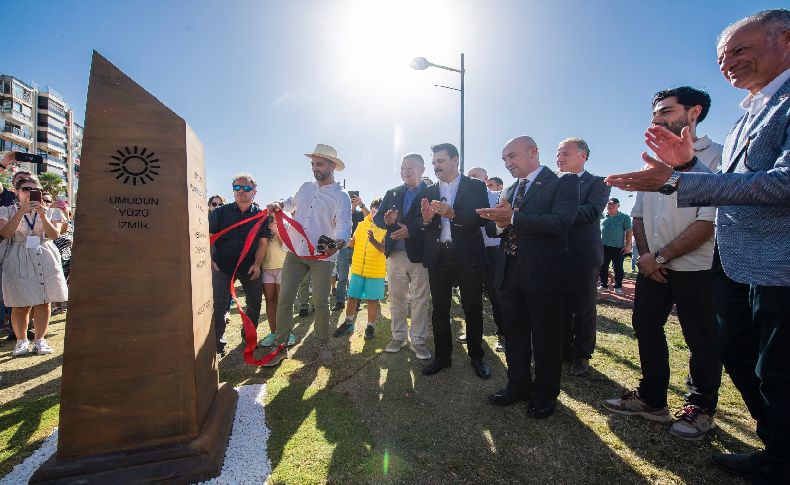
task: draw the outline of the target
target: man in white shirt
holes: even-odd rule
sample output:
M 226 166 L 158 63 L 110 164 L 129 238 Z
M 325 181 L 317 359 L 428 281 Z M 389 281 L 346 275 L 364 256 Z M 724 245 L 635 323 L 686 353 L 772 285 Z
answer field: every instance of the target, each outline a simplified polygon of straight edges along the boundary
M 690 173 L 676 170 L 695 159 L 693 141 L 688 130 L 683 130 L 680 137 L 661 126 L 648 129 L 646 142 L 658 159 L 642 154 L 647 166 L 637 172 L 609 175 L 607 183 L 627 190 L 658 191 L 665 194 L 677 193 L 678 205 L 682 207 L 717 207 L 716 250 L 714 257 L 714 308 L 716 315 L 716 348 L 724 366 L 757 424 L 757 434 L 765 444 L 765 450 L 749 453 L 715 453 L 712 458 L 718 466 L 733 474 L 751 478 L 754 483 L 790 483 L 790 342 L 787 324 L 790 320 L 790 260 L 787 249 L 790 230 L 790 133 L 790 9 L 776 9 L 759 12 L 734 23 L 721 32 L 717 47 L 717 62 L 724 77 L 732 86 L 750 92 L 742 106 L 746 111 L 733 127 L 726 140 L 719 173 Z
M 334 172 L 344 170 L 344 163 L 337 156 L 336 150 L 328 145 L 318 144 L 313 152 L 305 155 L 310 158 L 315 182 L 305 182 L 293 197 L 268 205 L 269 212 L 280 210 L 295 212 L 294 220 L 303 227 L 308 240 L 297 235 L 295 231 L 289 231 L 296 255 L 289 251 L 285 259 L 281 276 L 281 286 L 278 307 L 275 346 L 286 343 L 293 325 L 293 304 L 300 285 L 306 274 L 310 273 L 312 292 L 312 302 L 315 309 L 315 331 L 318 341 L 318 358 L 325 363 L 330 362 L 332 355 L 328 347 L 329 333 L 329 305 L 330 279 L 337 256 L 337 251 L 345 247 L 351 236 L 351 203 L 348 195 L 334 179 Z M 287 355 L 287 350 L 284 346 L 266 366 L 271 367 L 278 365 Z M 319 251 L 328 256 L 325 260 L 304 257 L 310 255 L 307 240 Z M 322 235 L 334 240 L 335 246 L 324 249 L 318 242 Z
M 649 192 L 638 192 L 632 214 L 635 240 L 640 251 L 632 321 L 638 341 L 643 376 L 637 389 L 627 392 L 621 397 L 605 401 L 604 406 L 615 413 L 644 416 L 649 419 L 667 422 L 671 420 L 667 404 L 667 394 L 669 383 L 669 350 L 663 328 L 674 304 L 677 306 L 678 316 L 690 353 L 685 402 L 669 432 L 674 436 L 689 440 L 701 439 L 713 426 L 721 377 L 722 365 L 714 350 L 714 324 L 711 265 L 713 260 L 715 207 L 677 208 L 677 194 L 666 195 Z M 696 125 L 705 119 L 710 107 L 710 97 L 706 92 L 689 87 L 679 87 L 658 92 L 653 98 L 653 126 L 662 126 L 679 135 L 686 126 L 693 140 L 697 161 L 685 169 L 691 172 L 704 170 L 693 165 L 700 164 L 712 171 L 717 170 L 722 154 L 722 146 L 705 137 L 696 138 Z

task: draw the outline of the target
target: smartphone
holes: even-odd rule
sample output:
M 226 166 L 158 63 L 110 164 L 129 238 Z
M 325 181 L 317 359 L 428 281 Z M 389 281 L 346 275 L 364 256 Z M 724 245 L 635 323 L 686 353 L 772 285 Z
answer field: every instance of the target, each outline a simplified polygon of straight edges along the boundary
M 37 173 L 47 172 L 47 166 L 42 155 L 38 155 L 16 151 L 14 152 L 16 161 L 22 162 L 35 163 L 37 166 Z
M 40 190 L 35 189 L 29 191 L 29 200 L 32 202 L 41 202 L 42 200 L 42 194 Z
M 349 197 L 352 198 L 359 198 L 359 191 L 348 191 Z

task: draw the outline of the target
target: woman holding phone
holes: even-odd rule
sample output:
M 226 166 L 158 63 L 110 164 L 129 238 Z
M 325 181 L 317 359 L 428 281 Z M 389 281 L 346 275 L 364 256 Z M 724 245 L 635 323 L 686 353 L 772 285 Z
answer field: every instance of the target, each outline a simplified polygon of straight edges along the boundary
M 47 343 L 45 338 L 50 316 L 50 302 L 67 301 L 67 288 L 61 264 L 59 251 L 52 241 L 60 236 L 61 215 L 58 209 L 47 209 L 42 203 L 42 186 L 35 176 L 17 180 L 15 186 L 19 199 L 17 203 L 8 207 L 0 207 L 0 236 L 11 241 L 3 262 L 2 280 L 5 305 L 12 308 L 11 320 L 17 342 L 12 355 L 16 356 L 30 353 L 27 331 L 31 310 L 35 325 L 35 336 L 33 351 L 41 355 L 52 353 L 52 349 Z

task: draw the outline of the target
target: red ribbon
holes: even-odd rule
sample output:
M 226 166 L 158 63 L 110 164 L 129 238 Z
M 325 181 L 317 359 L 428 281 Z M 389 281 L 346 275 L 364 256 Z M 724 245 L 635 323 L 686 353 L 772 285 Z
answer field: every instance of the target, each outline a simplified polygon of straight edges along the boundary
M 239 310 L 242 320 L 245 333 L 245 347 L 243 356 L 246 363 L 250 365 L 261 366 L 269 362 L 281 351 L 286 347 L 287 341 L 277 346 L 277 348 L 259 359 L 254 358 L 254 351 L 257 347 L 258 340 L 257 335 L 257 330 L 251 319 L 243 310 L 238 301 L 234 283 L 237 270 L 255 242 L 260 227 L 265 222 L 269 211 L 265 209 L 260 212 L 246 219 L 232 225 L 211 236 L 209 244 L 213 245 L 217 239 L 231 230 L 254 220 L 259 219 L 248 233 L 239 258 L 234 269 L 230 283 L 230 293 L 232 298 Z M 302 226 L 292 218 L 286 215 L 281 211 L 275 211 L 274 216 L 280 236 L 286 246 L 293 254 L 306 259 L 326 259 L 328 255 L 315 253 L 315 249 L 309 240 Z M 304 238 L 308 245 L 309 255 L 303 256 L 297 255 L 284 224 L 283 220 L 289 222 L 292 228 L 298 232 Z

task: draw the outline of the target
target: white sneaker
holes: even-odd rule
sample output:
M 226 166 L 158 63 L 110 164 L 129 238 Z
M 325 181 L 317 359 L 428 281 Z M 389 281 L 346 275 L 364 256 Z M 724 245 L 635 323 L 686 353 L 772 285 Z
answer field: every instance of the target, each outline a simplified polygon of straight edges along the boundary
M 12 353 L 13 356 L 17 356 L 24 355 L 29 353 L 29 342 L 26 338 L 21 340 L 17 340 L 15 347 Z
M 33 347 L 33 351 L 40 355 L 48 354 L 53 353 L 53 349 L 49 346 L 44 338 L 34 341 Z

